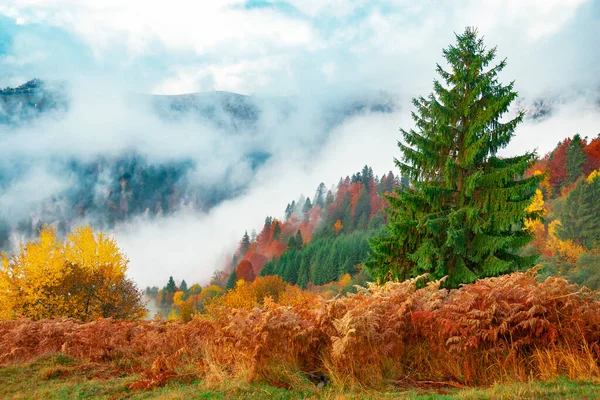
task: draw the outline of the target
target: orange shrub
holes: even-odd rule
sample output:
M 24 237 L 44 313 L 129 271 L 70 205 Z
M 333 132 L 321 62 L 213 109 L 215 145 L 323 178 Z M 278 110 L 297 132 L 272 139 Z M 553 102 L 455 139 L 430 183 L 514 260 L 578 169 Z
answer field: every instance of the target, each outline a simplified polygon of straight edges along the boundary
M 103 319 L 88 323 L 71 320 L 23 320 L 0 322 L 0 363 L 12 362 L 60 351 L 74 357 L 100 362 L 129 358 L 136 371 L 144 371 L 142 379 L 131 387 L 139 389 L 161 384 L 180 375 L 189 376 L 191 366 L 197 375 L 205 380 L 218 382 L 235 377 L 274 383 L 282 379 L 282 371 L 290 371 L 290 382 L 295 373 L 323 373 L 336 386 L 377 387 L 407 381 L 413 386 L 421 381 L 458 385 L 472 384 L 483 385 L 503 381 L 555 378 L 559 376 L 595 378 L 600 377 L 600 304 L 598 293 L 578 288 L 561 278 L 552 277 L 540 282 L 535 270 L 481 280 L 452 291 L 440 288 L 440 280 L 419 288 L 419 277 L 402 283 L 371 284 L 354 294 L 330 300 L 281 283 L 274 278 L 259 278 L 250 284 L 244 282 L 207 306 L 207 314 L 198 316 L 188 323 L 151 321 L 132 322 Z

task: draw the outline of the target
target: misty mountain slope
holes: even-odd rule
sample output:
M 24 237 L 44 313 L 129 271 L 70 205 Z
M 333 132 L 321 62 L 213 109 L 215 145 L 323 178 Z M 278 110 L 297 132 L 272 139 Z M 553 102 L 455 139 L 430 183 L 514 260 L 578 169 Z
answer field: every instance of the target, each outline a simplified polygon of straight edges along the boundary
M 395 109 L 393 99 L 385 93 L 358 95 L 328 101 L 304 100 L 291 97 L 260 98 L 225 92 L 200 93 L 172 96 L 126 95 L 124 101 L 107 110 L 93 102 L 79 99 L 70 93 L 66 84 L 49 86 L 37 78 L 17 88 L 7 88 L 1 92 L 2 117 L 0 127 L 0 146 L 4 149 L 0 162 L 0 249 L 5 249 L 20 238 L 33 235 L 44 224 L 54 225 L 62 236 L 76 224 L 89 223 L 100 229 L 111 229 L 138 216 L 157 218 L 185 209 L 207 211 L 225 200 L 239 196 L 248 188 L 258 170 L 274 155 L 299 145 L 310 152 L 317 152 L 330 130 L 350 117 L 363 112 L 390 113 Z
M 0 90 L 0 124 L 7 124 L 30 120 L 40 116 L 41 113 L 65 109 L 67 105 L 67 101 L 65 95 L 64 86 L 50 87 L 42 81 L 38 79 L 34 79 L 14 88 L 8 87 L 4 89 Z

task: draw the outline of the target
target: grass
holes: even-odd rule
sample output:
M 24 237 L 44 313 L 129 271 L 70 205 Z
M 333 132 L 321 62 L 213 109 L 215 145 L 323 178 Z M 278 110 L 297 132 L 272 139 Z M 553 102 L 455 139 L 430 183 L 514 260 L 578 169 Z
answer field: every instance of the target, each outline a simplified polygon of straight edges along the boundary
M 209 387 L 201 381 L 185 382 L 172 381 L 164 386 L 147 391 L 131 391 L 126 385 L 139 379 L 139 375 L 126 373 L 110 364 L 82 363 L 62 354 L 43 357 L 29 363 L 0 367 L 0 399 L 30 399 L 34 398 L 55 399 L 117 399 L 121 398 L 140 399 L 272 399 L 304 399 L 309 398 L 342 399 L 348 398 L 357 399 L 403 398 L 412 399 L 520 399 L 524 398 L 547 399 L 600 399 L 600 381 L 572 381 L 561 379 L 545 382 L 537 381 L 497 385 L 487 388 L 459 389 L 450 388 L 422 389 L 413 388 L 409 390 L 391 388 L 384 392 L 364 391 L 342 392 L 333 390 L 327 387 L 320 389 L 309 386 L 304 386 L 291 390 L 258 383 L 226 382 L 217 387 Z

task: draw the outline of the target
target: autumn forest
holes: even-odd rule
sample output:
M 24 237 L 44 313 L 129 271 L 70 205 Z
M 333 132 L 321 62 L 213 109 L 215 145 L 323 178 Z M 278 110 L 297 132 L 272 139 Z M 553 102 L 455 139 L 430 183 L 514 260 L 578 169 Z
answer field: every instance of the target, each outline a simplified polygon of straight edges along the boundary
M 575 124 L 547 155 L 529 147 L 509 156 L 502 153 L 527 121 L 538 118 L 519 106 L 515 82 L 506 80 L 507 62 L 476 28 L 467 28 L 443 49 L 430 93 L 413 98 L 410 110 L 400 110 L 413 121 L 399 129 L 393 171 L 377 171 L 367 164 L 334 182 L 315 182 L 315 193 L 302 194 L 265 216 L 262 226 L 243 226 L 243 234 L 207 280 L 195 282 L 196 275 L 178 279 L 179 271 L 160 270 L 162 284 L 139 287 L 127 272 L 131 261 L 110 231 L 132 215 L 152 214 L 157 220 L 183 204 L 207 210 L 234 195 L 234 191 L 203 191 L 183 183 L 192 164 L 167 162 L 157 170 L 141 160 L 119 161 L 121 173 L 100 204 L 80 185 L 67 196 L 70 206 L 61 208 L 57 199 L 45 202 L 54 223 L 28 217 L 6 227 L 0 246 L 16 231 L 24 240 L 2 252 L 0 270 L 0 378 L 18 385 L 19 368 L 36 369 L 39 382 L 100 381 L 101 397 L 149 396 L 187 398 L 192 390 L 226 398 L 325 398 L 438 395 L 483 397 L 530 396 L 528 385 L 580 384 L 582 390 L 600 388 L 600 136 L 581 136 Z M 73 176 L 92 185 L 106 178 L 98 168 L 73 166 Z M 3 96 L 38 94 L 40 81 L 3 92 Z M 254 153 L 245 166 L 251 171 L 270 157 Z M 233 111 L 252 121 L 257 110 L 239 105 Z M 361 106 L 354 113 L 377 112 Z

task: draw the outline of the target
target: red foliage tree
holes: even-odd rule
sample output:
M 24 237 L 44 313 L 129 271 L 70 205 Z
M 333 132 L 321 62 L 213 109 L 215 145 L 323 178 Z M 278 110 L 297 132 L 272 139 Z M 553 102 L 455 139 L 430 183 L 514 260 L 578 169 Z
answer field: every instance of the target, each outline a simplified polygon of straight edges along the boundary
M 356 182 L 349 187 L 348 192 L 349 192 L 351 197 L 350 196 L 351 211 L 353 216 L 355 216 L 355 211 L 356 205 L 360 196 L 364 190 L 363 186 L 361 182 Z
M 589 175 L 591 172 L 600 168 L 600 135 L 591 141 L 584 149 L 586 153 L 587 157 L 587 161 L 584 165 L 584 171 L 586 175 Z
M 566 181 L 567 177 L 566 164 L 566 155 L 567 149 L 572 139 L 568 138 L 558 145 L 552 153 L 548 161 L 548 171 L 550 175 L 549 179 L 555 193 L 560 193 L 560 188 Z
M 245 259 L 238 264 L 236 272 L 236 276 L 237 280 L 242 279 L 247 282 L 252 282 L 256 277 L 253 267 L 251 262 Z
M 249 261 L 251 264 L 253 268 L 254 275 L 257 276 L 260 271 L 263 267 L 268 261 L 268 259 L 265 255 L 253 251 L 249 254 L 246 255 L 245 259 Z

